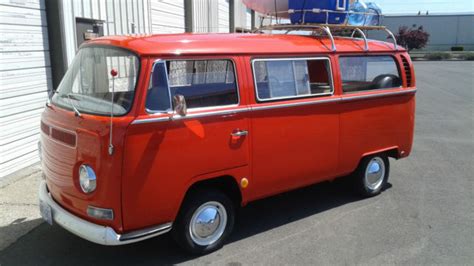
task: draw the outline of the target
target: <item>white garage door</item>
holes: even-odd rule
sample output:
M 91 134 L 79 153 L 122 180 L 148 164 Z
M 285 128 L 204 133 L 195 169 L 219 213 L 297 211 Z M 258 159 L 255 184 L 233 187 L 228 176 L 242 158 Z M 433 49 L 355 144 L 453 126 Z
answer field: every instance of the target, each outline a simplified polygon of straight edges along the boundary
M 185 31 L 185 17 L 184 0 L 151 0 L 150 5 L 151 9 L 150 11 L 151 15 L 150 17 L 152 28 L 152 33 L 181 33 Z
M 229 15 L 230 10 L 229 9 L 229 0 L 218 0 L 219 5 L 218 16 L 218 32 L 225 32 L 223 33 L 229 32 L 229 28 L 230 24 Z
M 103 26 L 104 35 L 110 35 L 139 34 L 150 33 L 149 16 L 149 4 L 150 0 L 96 0 L 89 1 L 71 0 L 61 0 L 62 11 L 62 15 L 65 39 L 65 48 L 68 64 L 72 63 L 72 61 L 77 51 L 76 30 L 76 18 L 81 18 L 105 21 Z M 152 0 L 156 2 L 157 0 Z
M 39 130 L 40 115 L 44 107 L 47 97 L 47 91 L 51 89 L 51 75 L 46 16 L 44 0 L 0 0 L 0 141 L 0 178 L 32 164 L 38 161 L 37 150 L 37 145 Z
M 193 32 L 229 32 L 229 0 L 193 0 Z

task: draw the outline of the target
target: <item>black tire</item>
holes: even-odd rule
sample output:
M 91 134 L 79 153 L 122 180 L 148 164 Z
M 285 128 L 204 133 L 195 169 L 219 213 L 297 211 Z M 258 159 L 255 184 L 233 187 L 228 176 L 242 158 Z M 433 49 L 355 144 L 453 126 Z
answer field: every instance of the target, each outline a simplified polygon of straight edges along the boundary
M 198 189 L 187 196 L 181 208 L 177 218 L 173 225 L 172 235 L 177 244 L 192 254 L 201 255 L 210 253 L 221 248 L 227 238 L 232 232 L 235 220 L 235 207 L 232 201 L 222 192 L 216 189 Z M 201 245 L 195 242 L 191 236 L 190 223 L 195 212 L 203 205 L 210 202 L 218 202 L 223 206 L 227 215 L 227 220 L 224 231 L 220 237 L 214 242 L 208 245 Z
M 389 177 L 390 169 L 390 165 L 389 160 L 387 156 L 383 154 L 379 154 L 377 155 L 367 156 L 362 159 L 358 167 L 354 173 L 352 178 L 356 191 L 360 196 L 365 197 L 372 197 L 377 195 L 381 193 L 386 186 Z M 378 164 L 383 163 L 383 172 L 384 170 L 383 178 L 380 183 L 374 182 L 376 185 L 372 184 L 368 184 L 366 177 L 366 172 L 369 164 L 375 160 Z M 382 169 L 382 166 L 379 168 Z

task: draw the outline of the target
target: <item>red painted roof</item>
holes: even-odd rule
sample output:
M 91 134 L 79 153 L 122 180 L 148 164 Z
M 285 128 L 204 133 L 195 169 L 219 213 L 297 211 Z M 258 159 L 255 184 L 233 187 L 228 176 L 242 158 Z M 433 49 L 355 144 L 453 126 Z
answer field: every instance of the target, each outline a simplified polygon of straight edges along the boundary
M 108 36 L 99 38 L 89 42 L 86 44 L 105 44 L 119 46 L 132 50 L 141 55 L 161 54 L 163 55 L 176 54 L 200 54 L 204 55 L 213 54 L 263 54 L 290 53 L 294 54 L 303 53 L 326 53 L 330 51 L 331 43 L 328 37 L 320 37 L 296 35 L 268 34 L 243 34 L 239 33 L 225 34 L 197 34 L 186 33 L 182 34 L 133 35 L 121 36 Z M 364 49 L 364 42 L 358 39 L 344 38 L 339 37 L 335 39 L 338 52 L 362 52 Z M 369 41 L 369 48 L 371 52 L 382 52 L 393 51 L 394 47 L 392 43 L 377 41 Z M 403 48 L 399 47 L 402 52 Z

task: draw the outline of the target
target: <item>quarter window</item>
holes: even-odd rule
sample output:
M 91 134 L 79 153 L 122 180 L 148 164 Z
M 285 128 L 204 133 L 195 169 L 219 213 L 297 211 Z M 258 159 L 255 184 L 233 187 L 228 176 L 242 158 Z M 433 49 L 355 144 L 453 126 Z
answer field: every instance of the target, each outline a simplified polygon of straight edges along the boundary
M 329 59 L 273 59 L 255 60 L 253 65 L 254 69 L 254 75 L 257 97 L 260 101 L 264 101 L 291 98 L 306 97 L 316 95 L 322 95 L 331 94 L 333 91 Z
M 344 57 L 340 57 L 339 60 L 341 71 L 344 93 L 348 93 L 360 91 L 374 90 L 392 88 L 398 88 L 402 86 L 402 81 L 400 77 L 397 65 L 393 57 L 389 56 L 348 56 Z
M 147 101 L 147 109 L 155 111 L 166 111 L 171 109 L 170 99 L 177 95 L 184 95 L 188 108 L 196 108 L 220 106 L 238 104 L 238 92 L 233 63 L 229 60 L 173 60 L 171 61 L 166 61 L 166 66 L 160 67 L 156 64 L 154 72 L 158 70 L 167 74 L 153 73 L 151 82 L 157 86 L 150 86 Z M 168 78 L 167 82 L 162 80 Z M 168 88 L 170 94 L 167 93 Z

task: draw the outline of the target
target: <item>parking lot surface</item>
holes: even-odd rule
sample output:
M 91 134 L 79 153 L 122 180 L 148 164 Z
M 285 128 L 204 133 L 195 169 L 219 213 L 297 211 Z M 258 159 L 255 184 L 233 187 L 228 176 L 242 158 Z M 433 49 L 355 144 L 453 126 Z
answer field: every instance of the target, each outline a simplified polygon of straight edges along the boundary
M 253 203 L 242 210 L 230 240 L 220 251 L 201 257 L 188 256 L 174 244 L 169 235 L 126 246 L 114 247 L 99 246 L 81 239 L 56 226 L 52 227 L 43 223 L 0 253 L 0 265 L 28 265 L 147 264 L 172 264 L 176 263 L 233 265 L 248 264 L 280 265 L 285 264 L 375 264 L 474 264 L 474 106 L 474 62 L 415 62 L 418 83 L 416 129 L 413 154 L 407 159 L 391 162 L 391 174 L 388 187 L 380 196 L 362 200 L 352 195 L 345 183 L 340 181 L 320 184 Z

